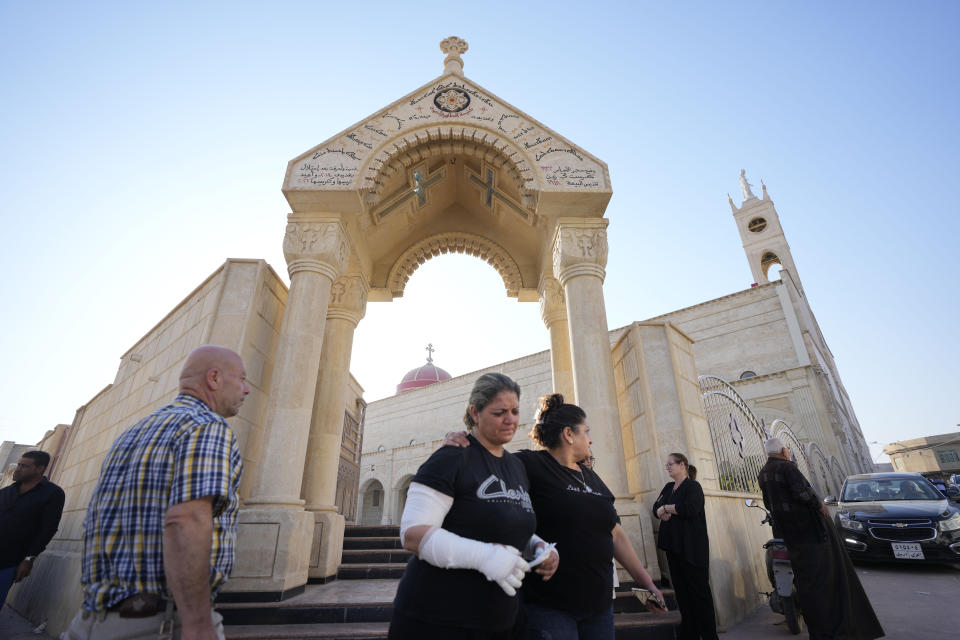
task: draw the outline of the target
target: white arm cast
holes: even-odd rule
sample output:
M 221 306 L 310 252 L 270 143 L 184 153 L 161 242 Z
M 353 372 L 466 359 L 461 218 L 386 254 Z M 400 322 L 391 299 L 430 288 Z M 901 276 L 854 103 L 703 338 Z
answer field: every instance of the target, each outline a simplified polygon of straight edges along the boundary
M 400 530 L 401 542 L 405 543 L 405 535 L 407 530 L 413 526 L 426 525 L 433 527 L 440 527 L 453 504 L 453 497 L 419 483 L 411 483 L 408 490 L 406 503 L 401 517 Z
M 424 525 L 432 527 L 421 539 L 417 555 L 422 560 L 434 566 L 446 569 L 458 568 L 479 570 L 489 580 L 496 582 L 508 595 L 513 596 L 521 584 L 523 576 L 529 569 L 527 563 L 521 558 L 518 550 L 512 547 L 477 541 L 459 536 L 440 527 L 453 502 L 453 498 L 418 483 L 411 483 L 401 521 L 401 537 L 410 527 Z

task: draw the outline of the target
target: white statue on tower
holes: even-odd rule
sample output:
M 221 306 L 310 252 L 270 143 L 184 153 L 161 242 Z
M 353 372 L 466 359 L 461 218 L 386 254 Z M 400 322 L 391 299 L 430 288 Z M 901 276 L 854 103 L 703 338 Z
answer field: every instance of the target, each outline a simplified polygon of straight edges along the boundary
M 752 199 L 757 199 L 751 188 L 752 186 L 748 181 L 745 174 L 745 169 L 741 169 L 739 180 L 741 187 L 743 193 L 744 201 Z

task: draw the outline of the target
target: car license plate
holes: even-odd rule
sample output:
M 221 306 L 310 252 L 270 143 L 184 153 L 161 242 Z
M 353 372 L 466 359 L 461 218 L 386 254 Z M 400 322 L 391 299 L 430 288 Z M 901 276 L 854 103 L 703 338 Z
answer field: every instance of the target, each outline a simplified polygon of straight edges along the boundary
M 924 560 L 924 555 L 920 544 L 916 543 L 892 543 L 892 547 L 895 558 L 903 559 Z

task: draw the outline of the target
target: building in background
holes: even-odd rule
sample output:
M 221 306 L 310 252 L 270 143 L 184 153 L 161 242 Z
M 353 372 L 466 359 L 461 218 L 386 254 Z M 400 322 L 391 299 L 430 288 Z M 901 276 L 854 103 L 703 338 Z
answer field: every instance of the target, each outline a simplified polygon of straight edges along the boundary
M 889 456 L 895 471 L 929 473 L 940 472 L 943 477 L 960 473 L 960 431 L 946 434 L 935 435 L 895 442 L 883 447 L 884 452 Z

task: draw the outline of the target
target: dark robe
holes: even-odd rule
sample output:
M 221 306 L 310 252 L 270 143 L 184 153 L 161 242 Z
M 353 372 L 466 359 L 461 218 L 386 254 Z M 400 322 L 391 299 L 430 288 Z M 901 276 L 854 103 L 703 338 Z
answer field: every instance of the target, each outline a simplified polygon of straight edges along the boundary
M 821 502 L 808 481 L 791 461 L 770 457 L 758 476 L 764 503 L 772 515 L 774 535 L 783 539 L 790 553 L 801 612 L 807 625 L 811 639 L 871 640 L 885 635 L 840 538 L 833 525 L 820 511 Z

